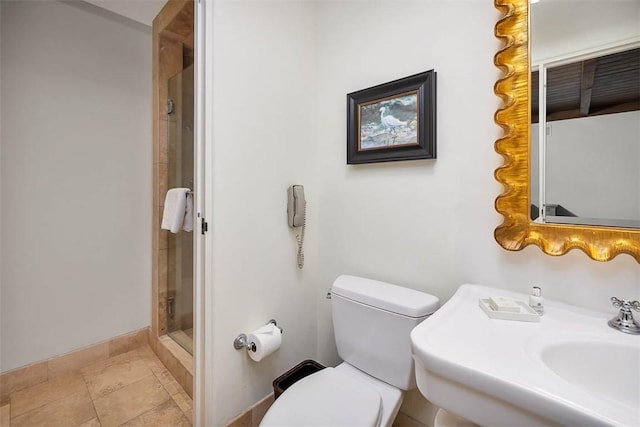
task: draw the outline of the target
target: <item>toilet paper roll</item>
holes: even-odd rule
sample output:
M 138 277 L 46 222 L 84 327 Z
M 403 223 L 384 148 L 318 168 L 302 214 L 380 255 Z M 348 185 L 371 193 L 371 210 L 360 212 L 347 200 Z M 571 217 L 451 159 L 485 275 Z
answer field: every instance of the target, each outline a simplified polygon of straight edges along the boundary
M 254 331 L 248 335 L 247 342 L 255 344 L 255 351 L 248 351 L 250 358 L 258 363 L 260 361 L 280 348 L 282 340 L 280 329 L 275 324 L 271 323 Z

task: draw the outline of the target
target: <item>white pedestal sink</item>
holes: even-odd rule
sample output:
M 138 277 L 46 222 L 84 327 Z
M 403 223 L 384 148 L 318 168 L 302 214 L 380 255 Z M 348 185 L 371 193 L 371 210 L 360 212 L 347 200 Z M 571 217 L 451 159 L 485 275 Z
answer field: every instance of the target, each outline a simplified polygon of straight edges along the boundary
M 622 333 L 607 326 L 607 321 L 616 314 L 615 309 L 608 313 L 595 312 L 552 301 L 546 301 L 546 312 L 539 323 L 491 319 L 478 306 L 478 299 L 501 295 L 527 301 L 528 296 L 500 289 L 475 285 L 463 285 L 443 307 L 411 332 L 418 387 L 425 397 L 435 404 L 481 425 L 490 426 L 527 426 L 550 425 L 593 426 L 640 426 L 640 337 Z
M 545 345 L 540 355 L 543 363 L 558 375 L 571 383 L 604 399 L 627 406 L 631 409 L 637 408 L 640 403 L 640 345 L 622 345 L 614 341 L 603 341 L 573 340 L 567 336 L 567 341 Z

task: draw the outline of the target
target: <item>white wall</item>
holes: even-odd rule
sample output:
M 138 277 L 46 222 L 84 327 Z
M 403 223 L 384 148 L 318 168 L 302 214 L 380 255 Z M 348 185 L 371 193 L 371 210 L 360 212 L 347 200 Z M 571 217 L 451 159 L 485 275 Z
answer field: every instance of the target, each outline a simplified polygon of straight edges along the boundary
M 480 41 L 492 42 L 490 28 L 482 20 L 458 18 L 480 14 L 494 16 L 492 8 L 477 2 L 371 2 L 364 9 L 359 2 L 327 2 L 320 5 L 318 13 L 318 123 L 324 124 L 318 129 L 319 169 L 323 175 L 320 208 L 320 283 L 328 288 L 337 275 L 344 273 L 360 275 L 428 291 L 443 298 L 450 296 L 458 283 L 458 266 L 455 259 L 456 247 L 463 231 L 455 218 L 464 201 L 460 197 L 467 189 L 472 192 L 477 183 L 466 180 L 465 169 L 469 162 L 476 163 L 463 147 L 486 144 L 487 149 L 491 149 L 490 139 L 480 136 L 492 131 L 492 107 L 477 109 L 484 101 L 496 105 L 491 96 L 491 85 L 481 86 L 482 78 L 491 79 L 495 75 L 490 56 L 478 49 Z M 346 166 L 345 133 L 346 123 L 345 94 L 430 69 L 437 71 L 437 160 L 427 160 L 351 166 Z M 320 304 L 319 347 L 321 360 L 332 363 L 337 361 L 333 344 L 329 304 Z M 465 131 L 476 128 L 473 134 Z
M 217 2 L 214 22 L 217 44 L 212 47 L 214 62 L 214 177 L 213 202 L 215 322 L 213 336 L 216 391 L 213 412 L 221 424 L 270 392 L 272 379 L 309 355 L 326 364 L 338 363 L 326 292 L 338 274 L 354 274 L 379 279 L 432 293 L 446 301 L 462 283 L 477 283 L 528 292 L 534 283 L 542 286 L 545 296 L 592 308 L 616 311 L 608 306 L 610 295 L 635 299 L 640 291 L 640 267 L 630 256 L 622 255 L 608 263 L 598 263 L 575 251 L 559 258 L 549 257 L 533 246 L 516 253 L 504 251 L 495 241 L 492 233 L 501 220 L 493 204 L 501 189 L 492 174 L 502 161 L 492 146 L 501 133 L 492 118 L 499 103 L 492 86 L 500 74 L 493 64 L 493 56 L 500 44 L 492 34 L 498 14 L 490 1 L 432 1 L 349 2 Z M 437 96 L 438 160 L 346 166 L 346 93 L 433 68 L 438 72 Z M 293 237 L 284 224 L 284 189 L 295 181 L 305 183 L 309 202 L 309 237 L 307 241 L 307 266 L 302 273 L 295 270 Z M 282 350 L 257 366 L 232 348 L 231 342 L 237 333 L 249 330 L 273 315 L 282 320 L 285 332 Z M 433 414 L 423 398 L 416 391 L 407 397 L 404 410 L 426 421 Z
M 208 118 L 213 118 L 213 174 L 213 213 L 209 216 L 215 251 L 209 259 L 213 264 L 213 341 L 214 390 L 212 410 L 216 425 L 222 425 L 271 392 L 273 379 L 299 362 L 316 356 L 315 279 L 319 267 L 317 254 L 319 181 L 324 175 L 317 170 L 315 162 L 317 124 L 314 120 L 314 30 L 312 5 L 304 2 L 246 2 L 214 2 L 214 44 L 208 48 L 213 57 L 213 94 L 214 110 Z M 231 344 L 238 333 L 248 333 L 267 322 L 271 318 L 275 318 L 284 331 L 282 348 L 258 364 L 252 361 L 244 350 L 235 350 Z M 304 184 L 307 199 L 306 265 L 302 271 L 297 269 L 295 233 L 287 227 L 286 188 L 293 184 Z
M 550 122 L 551 135 L 547 136 L 546 193 L 547 204 L 561 204 L 582 218 L 598 218 L 640 220 L 638 214 L 640 207 L 640 165 L 637 160 L 640 149 L 640 111 L 622 113 Z
M 318 298 L 339 274 L 348 273 L 382 280 L 435 294 L 445 301 L 463 281 L 462 273 L 468 260 L 459 256 L 463 242 L 470 239 L 488 237 L 497 223 L 495 218 L 478 233 L 470 234 L 467 218 L 472 221 L 484 210 L 492 212 L 493 198 L 500 192 L 491 175 L 498 160 L 491 147 L 498 132 L 491 117 L 498 103 L 491 90 L 497 73 L 492 64 L 492 56 L 497 44 L 492 34 L 492 26 L 497 14 L 488 2 L 466 1 L 451 2 L 433 1 L 429 2 L 372 2 L 365 9 L 360 2 L 326 2 L 320 7 L 318 30 L 319 69 L 318 86 L 319 123 L 325 124 L 319 130 L 319 170 L 323 171 L 322 197 L 320 201 L 320 286 Z M 437 160 L 351 166 L 346 166 L 344 94 L 433 68 L 437 71 Z M 324 364 L 339 363 L 335 349 L 329 304 L 319 301 L 319 317 L 318 357 Z M 404 411 L 429 424 L 433 415 L 432 409 L 418 392 L 414 391 L 405 398 Z M 490 196 L 479 197 L 478 188 L 489 187 Z M 478 152 L 488 154 L 489 162 L 478 161 Z
M 84 3 L 38 2 L 2 2 L 1 65 L 2 166 L 1 173 L 2 207 L 1 370 L 5 371 L 113 337 L 148 325 L 150 316 L 151 121 L 151 35 L 146 27 Z

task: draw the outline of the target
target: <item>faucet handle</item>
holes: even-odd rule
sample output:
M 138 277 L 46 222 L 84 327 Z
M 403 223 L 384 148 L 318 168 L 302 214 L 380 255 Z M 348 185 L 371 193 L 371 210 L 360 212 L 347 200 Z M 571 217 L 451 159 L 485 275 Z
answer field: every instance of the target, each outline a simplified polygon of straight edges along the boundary
M 607 322 L 609 326 L 622 332 L 636 335 L 640 335 L 640 323 L 633 318 L 632 309 L 640 312 L 640 302 L 636 300 L 636 301 L 623 300 L 613 297 L 611 299 L 613 306 L 620 309 L 618 315 L 614 318 Z
M 640 311 L 640 302 L 636 300 L 635 301 L 623 300 L 619 299 L 615 297 L 611 297 L 612 305 L 617 308 L 619 308 L 622 310 L 632 311 L 630 310 L 633 309 L 637 311 Z

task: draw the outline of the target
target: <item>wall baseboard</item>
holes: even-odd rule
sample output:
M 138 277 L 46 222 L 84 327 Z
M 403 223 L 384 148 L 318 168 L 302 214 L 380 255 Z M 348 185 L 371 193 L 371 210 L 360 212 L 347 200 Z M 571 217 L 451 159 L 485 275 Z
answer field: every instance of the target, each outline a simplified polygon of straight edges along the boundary
M 149 326 L 135 331 L 61 355 L 52 358 L 37 362 L 0 374 L 0 405 L 7 404 L 11 394 L 19 390 L 29 387 L 70 372 L 81 369 L 91 364 L 135 349 L 149 343 Z
M 225 427 L 257 427 L 267 411 L 274 402 L 274 395 L 271 393 L 238 416 L 229 422 Z

